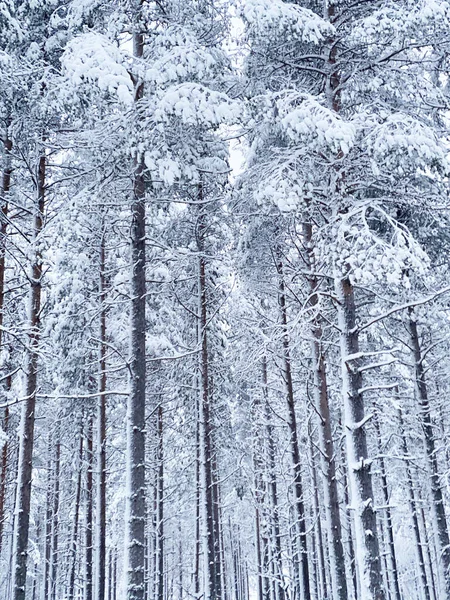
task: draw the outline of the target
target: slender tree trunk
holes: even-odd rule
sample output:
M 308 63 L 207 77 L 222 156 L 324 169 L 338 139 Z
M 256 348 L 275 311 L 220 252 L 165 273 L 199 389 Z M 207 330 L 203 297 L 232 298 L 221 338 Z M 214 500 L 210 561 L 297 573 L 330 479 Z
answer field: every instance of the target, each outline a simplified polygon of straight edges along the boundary
M 255 544 L 257 563 L 257 600 L 265 600 L 264 593 L 264 576 L 263 569 L 264 567 L 262 558 L 261 541 L 261 532 L 260 513 L 259 502 L 256 498 L 255 517 Z
M 255 518 L 255 545 L 257 569 L 257 594 L 258 600 L 265 600 L 264 581 L 267 575 L 265 571 L 265 563 L 263 559 L 262 546 L 261 515 L 264 515 L 265 495 L 265 474 L 267 470 L 265 463 L 264 442 L 264 429 L 262 429 L 261 417 L 265 414 L 261 410 L 261 404 L 260 397 L 256 394 L 253 404 L 251 416 L 253 424 L 253 441 L 252 443 L 254 478 Z M 232 531 L 230 520 L 229 521 L 230 536 Z
M 296 585 L 298 589 L 297 594 L 305 600 L 310 599 L 310 580 L 306 536 L 306 517 L 303 496 L 303 489 L 298 435 L 292 374 L 287 312 L 285 283 L 284 278 L 282 259 L 278 256 L 277 269 L 279 277 L 279 302 L 283 339 L 282 337 L 283 350 L 284 376 L 287 395 L 288 417 L 288 424 L 290 432 L 290 447 L 294 482 L 293 483 L 295 503 L 295 518 L 296 538 L 294 546 L 296 550 L 294 558 L 294 573 L 297 580 Z
M 157 587 L 156 600 L 164 600 L 164 457 L 163 434 L 163 409 L 160 403 L 157 410 L 157 463 L 158 467 L 157 484 L 157 528 L 156 532 L 157 536 L 157 562 L 156 583 Z
M 201 544 L 201 491 L 201 469 L 200 434 L 200 415 L 199 394 L 196 401 L 196 417 L 197 421 L 196 428 L 196 497 L 195 530 L 195 547 L 194 570 L 194 593 L 196 598 L 198 598 L 200 593 L 200 566 Z
M 445 512 L 445 508 L 439 473 L 434 432 L 431 417 L 431 410 L 428 395 L 428 391 L 416 320 L 413 308 L 408 308 L 409 320 L 408 324 L 415 365 L 415 381 L 421 416 L 421 423 L 424 434 L 425 449 L 428 462 L 432 503 L 433 522 L 438 552 L 438 563 L 443 572 L 440 580 L 445 589 L 443 591 L 447 600 L 450 599 L 450 542 Z
M 145 478 L 145 399 L 146 377 L 145 336 L 146 331 L 145 226 L 145 195 L 144 165 L 142 156 L 138 156 L 135 165 L 133 199 L 131 207 L 132 216 L 131 231 L 131 296 L 130 379 L 130 392 L 128 400 L 127 421 L 127 499 L 126 538 L 127 552 L 126 563 L 126 600 L 144 600 L 145 584 L 145 527 L 146 517 L 145 494 L 146 485 Z M 142 0 L 134 0 L 135 13 L 134 17 L 133 52 L 136 59 L 142 59 L 144 51 L 144 36 L 141 29 Z M 135 88 L 135 100 L 137 106 L 143 97 L 144 89 L 142 81 L 137 81 Z
M 213 443 L 211 461 L 213 488 L 212 487 L 213 505 L 214 535 L 215 557 L 215 577 L 216 579 L 215 588 L 220 591 L 220 596 L 223 600 L 227 600 L 226 595 L 226 588 L 224 564 L 224 554 L 223 531 L 221 519 L 220 500 L 220 493 L 219 478 L 217 460 L 217 451 Z
M 93 467 L 94 463 L 93 448 L 93 418 L 89 417 L 87 436 L 87 463 L 86 498 L 86 543 L 85 566 L 85 600 L 93 600 L 93 509 Z
M 353 540 L 353 521 L 349 512 L 348 507 L 346 513 L 346 525 L 347 536 L 348 558 L 347 570 L 351 572 L 352 588 L 353 596 L 355 600 L 358 600 L 358 587 L 355 554 Z M 346 451 L 344 446 L 342 446 L 342 467 L 344 475 L 344 502 L 345 508 L 350 506 L 349 495 L 348 472 L 346 468 Z
M 432 545 L 428 536 L 427 523 L 424 510 L 422 501 L 419 492 L 419 497 L 418 502 L 416 499 L 416 506 L 420 506 L 419 511 L 419 515 L 421 519 L 421 522 L 423 534 L 423 545 L 425 549 L 426 563 L 428 567 L 429 573 L 428 582 L 429 580 L 429 587 L 433 600 L 436 600 L 439 591 L 438 586 L 436 582 L 436 576 L 435 571 L 433 567 L 434 562 L 432 556 Z
M 52 448 L 51 443 L 51 435 L 49 432 L 47 443 L 48 460 L 47 463 L 47 481 L 46 504 L 45 526 L 44 541 L 44 562 L 43 585 L 43 600 L 48 600 L 49 596 L 50 571 L 51 545 L 52 536 L 51 531 L 52 523 L 53 491 L 54 483 L 52 466 L 51 453 Z
M 78 463 L 78 472 L 75 497 L 75 504 L 73 530 L 70 557 L 70 570 L 68 596 L 68 600 L 74 600 L 75 596 L 75 580 L 77 560 L 78 538 L 80 505 L 81 497 L 82 476 L 83 466 L 83 427 L 81 424 L 80 431 Z
M 99 360 L 99 394 L 97 404 L 97 438 L 96 442 L 97 448 L 97 508 L 96 527 L 97 547 L 96 560 L 97 564 L 95 570 L 97 579 L 96 588 L 96 600 L 105 600 L 106 562 L 106 387 L 107 383 L 106 368 L 107 341 L 106 334 L 106 281 L 105 230 L 103 226 L 100 250 L 100 273 L 99 280 L 100 302 L 100 337 Z
M 6 247 L 7 226 L 8 222 L 9 199 L 8 198 L 11 186 L 11 180 L 12 166 L 11 161 L 12 141 L 8 135 L 8 123 L 6 126 L 6 135 L 3 141 L 4 149 L 4 164 L 2 180 L 0 240 L 0 350 L 2 349 L 3 341 L 4 311 L 5 289 Z M 2 448 L 0 483 L 0 557 L 2 552 L 3 532 L 3 527 L 5 519 L 5 501 L 6 485 L 8 462 L 8 450 L 9 444 L 7 440 Z M 8 433 L 9 416 L 9 407 L 4 408 L 3 423 L 3 429 L 6 434 Z M 11 389 L 11 375 L 6 380 L 6 393 Z
M 319 437 L 323 472 L 325 477 L 325 482 L 323 487 L 325 512 L 330 544 L 329 549 L 332 590 L 335 600 L 347 600 L 347 587 L 344 550 L 342 540 L 342 531 L 336 473 L 334 444 L 332 435 L 331 418 L 329 405 L 326 369 L 322 340 L 323 334 L 319 315 L 315 313 L 312 324 L 312 340 L 311 344 L 314 381 L 314 393 L 316 409 L 320 416 Z M 310 289 L 310 303 L 315 310 L 319 304 L 317 277 L 315 275 L 315 264 L 312 245 L 312 227 L 311 223 L 304 223 L 303 228 L 304 242 L 306 246 L 306 253 L 307 267 L 310 273 L 308 277 Z
M 313 490 L 314 510 L 315 514 L 314 519 L 316 523 L 317 537 L 317 550 L 313 553 L 314 557 L 317 554 L 320 572 L 320 577 L 318 578 L 321 582 L 322 586 L 321 595 L 317 596 L 324 599 L 328 598 L 328 593 L 327 578 L 325 560 L 325 541 L 323 535 L 321 521 L 319 497 L 319 488 L 317 479 L 315 453 L 312 438 L 312 433 L 309 429 L 310 463 L 311 461 Z
M 38 163 L 37 180 L 37 195 L 35 209 L 33 231 L 33 257 L 30 281 L 29 323 L 28 346 L 25 369 L 26 377 L 26 399 L 23 405 L 21 420 L 18 475 L 15 512 L 16 516 L 13 538 L 13 600 L 25 600 L 25 593 L 27 574 L 27 565 L 30 509 L 31 501 L 32 465 L 34 441 L 35 410 L 37 386 L 38 360 L 42 280 L 42 259 L 39 240 L 43 227 L 45 196 L 46 162 L 45 152 L 42 152 Z
M 38 588 L 39 566 L 39 562 L 35 561 L 32 587 L 31 600 L 36 600 L 36 597 Z M 41 512 L 39 508 L 36 521 L 36 545 L 38 548 L 40 544 L 41 532 Z
M 401 600 L 401 596 L 398 573 L 397 561 L 394 540 L 392 512 L 389 504 L 390 500 L 386 469 L 384 458 L 382 453 L 381 432 L 378 417 L 376 412 L 374 412 L 374 426 L 377 438 L 378 451 L 380 455 L 379 459 L 381 482 L 381 484 L 385 506 L 386 524 L 387 535 L 390 566 L 390 571 L 395 600 Z
M 60 472 L 61 452 L 60 429 L 60 424 L 58 424 L 56 434 L 57 438 L 56 445 L 54 479 L 53 499 L 52 518 L 52 539 L 51 558 L 50 581 L 50 596 L 51 600 L 57 600 L 58 586 L 59 547 L 59 515 L 60 493 Z
M 199 305 L 199 339 L 201 348 L 200 355 L 200 423 L 201 473 L 202 502 L 203 506 L 204 547 L 203 552 L 204 562 L 205 600 L 221 600 L 222 593 L 219 584 L 220 580 L 217 576 L 217 570 L 221 568 L 217 563 L 218 554 L 217 549 L 219 543 L 214 515 L 214 494 L 212 445 L 211 406 L 209 371 L 209 363 L 207 329 L 207 291 L 205 245 L 205 217 L 201 203 L 204 195 L 201 184 L 199 190 L 200 213 L 198 218 L 197 235 L 197 244 L 199 255 L 198 293 Z
M 280 529 L 279 516 L 278 488 L 276 474 L 276 452 L 273 426 L 269 401 L 268 386 L 267 357 L 263 354 L 262 361 L 262 386 L 264 402 L 266 429 L 266 433 L 268 460 L 268 486 L 270 495 L 271 511 L 273 558 L 272 560 L 275 579 L 273 583 L 275 594 L 275 600 L 285 600 L 286 595 L 285 593 Z
M 112 600 L 117 600 L 117 551 L 115 548 L 114 553 L 113 576 L 113 583 Z
M 363 394 L 362 395 L 363 380 L 359 356 L 359 334 L 356 319 L 356 311 L 354 289 L 348 277 L 336 276 L 336 291 L 338 302 L 338 319 L 340 331 L 342 391 L 344 407 L 344 425 L 346 440 L 348 475 L 351 506 L 354 515 L 355 531 L 356 563 L 362 600 L 385 600 L 385 594 L 382 577 L 376 515 L 374 503 L 371 468 L 371 461 L 368 455 L 365 424 L 366 418 Z
M 6 518 L 5 513 L 6 489 L 7 478 L 8 460 L 9 443 L 7 438 L 2 448 L 1 459 L 0 486 L 0 557 L 3 549 L 3 535 L 4 523 Z M 9 431 L 9 409 L 7 406 L 4 411 L 3 424 L 3 431 L 8 437 Z
M 184 581 L 183 580 L 183 548 L 182 531 L 181 522 L 180 520 L 178 529 L 179 539 L 178 549 L 179 577 L 179 586 L 178 584 L 179 591 L 178 596 L 178 600 L 183 600 L 184 593 L 183 592 Z
M 108 557 L 108 579 L 107 596 L 107 600 L 112 600 L 112 596 L 113 576 L 113 553 L 112 548 L 109 552 Z M 148 594 L 147 597 L 148 599 Z
M 410 512 L 412 520 L 417 552 L 419 571 L 422 588 L 425 598 L 425 600 L 431 600 L 430 591 L 427 579 L 423 549 L 420 532 L 417 508 L 414 492 L 414 484 L 411 469 L 408 458 L 408 450 L 406 437 L 404 429 L 404 425 L 402 412 L 399 408 L 398 413 L 400 429 L 401 443 L 401 448 L 405 458 L 405 464 Z

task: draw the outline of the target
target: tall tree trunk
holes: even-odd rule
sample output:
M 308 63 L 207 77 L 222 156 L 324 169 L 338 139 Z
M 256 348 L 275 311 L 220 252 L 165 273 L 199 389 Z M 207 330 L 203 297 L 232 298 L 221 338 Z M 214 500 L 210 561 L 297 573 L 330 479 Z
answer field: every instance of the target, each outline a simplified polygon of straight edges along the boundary
M 282 333 L 284 376 L 287 394 L 288 422 L 290 433 L 290 448 L 292 461 L 294 497 L 296 538 L 295 542 L 294 571 L 296 579 L 297 594 L 304 600 L 310 599 L 310 580 L 306 536 L 306 517 L 304 503 L 299 444 L 298 436 L 291 362 L 286 297 L 286 293 L 282 261 L 280 255 L 277 258 L 277 269 L 279 277 L 279 292 L 278 297 L 280 310 Z
M 390 569 L 390 578 L 392 582 L 394 600 L 401 600 L 401 596 L 398 573 L 397 561 L 394 541 L 393 522 L 391 508 L 389 504 L 390 500 L 386 469 L 384 458 L 382 452 L 381 431 L 377 413 L 374 411 L 374 426 L 377 438 L 377 442 L 379 457 L 381 484 L 385 506 L 386 528 L 387 532 Z
M 31 600 L 36 600 L 36 597 L 38 588 L 39 568 L 39 561 L 36 560 L 34 566 L 34 570 L 32 586 Z M 41 532 L 41 511 L 39 508 L 36 521 L 36 545 L 38 548 L 40 544 Z
M 135 163 L 133 199 L 131 207 L 132 218 L 131 229 L 131 296 L 130 379 L 130 392 L 128 400 L 127 421 L 127 492 L 126 543 L 127 547 L 126 568 L 126 600 L 144 600 L 145 584 L 145 530 L 146 516 L 145 493 L 146 488 L 145 473 L 145 399 L 146 377 L 145 336 L 146 331 L 145 226 L 145 195 L 144 164 L 142 156 L 138 156 Z M 141 30 L 142 0 L 134 0 L 135 13 L 134 17 L 133 54 L 138 60 L 142 59 L 144 51 L 144 36 Z M 135 102 L 138 106 L 143 97 L 144 89 L 143 81 L 139 80 L 135 86 Z
M 52 447 L 51 443 L 52 439 L 50 431 L 48 435 L 47 446 L 48 457 L 47 464 L 47 480 L 46 503 L 45 528 L 44 537 L 44 561 L 43 584 L 43 600 L 48 600 L 49 596 L 50 570 L 51 548 L 52 533 L 51 532 L 52 523 L 53 491 L 54 482 L 53 475 L 51 453 Z
M 214 444 L 212 444 L 212 458 L 211 463 L 213 487 L 212 492 L 213 494 L 214 525 L 215 559 L 215 574 L 216 582 L 215 586 L 217 590 L 220 590 L 221 598 L 227 600 L 226 592 L 225 567 L 224 547 L 222 521 L 221 516 L 221 510 L 219 476 L 217 460 L 217 450 Z
M 348 276 L 336 275 L 336 291 L 338 303 L 338 320 L 340 331 L 342 393 L 344 408 L 344 427 L 346 440 L 348 476 L 351 506 L 354 517 L 355 529 L 356 563 L 362 600 L 385 600 L 385 594 L 382 577 L 376 516 L 372 483 L 371 464 L 368 454 L 365 425 L 366 417 L 363 395 L 361 391 L 363 387 L 363 380 L 359 356 L 359 335 L 356 319 L 356 310 L 353 286 Z
M 23 404 L 21 419 L 18 475 L 15 512 L 16 516 L 13 537 L 13 600 L 25 600 L 29 529 L 29 521 L 31 501 L 32 465 L 34 441 L 35 409 L 36 403 L 40 322 L 42 279 L 42 257 L 39 242 L 39 238 L 43 228 L 45 197 L 46 158 L 44 150 L 39 159 L 37 174 L 37 184 L 33 231 L 33 254 L 30 283 L 28 349 L 27 349 L 25 370 L 26 376 L 26 399 Z
M 93 600 L 93 509 L 93 467 L 94 463 L 93 448 L 93 418 L 89 417 L 87 432 L 87 465 L 86 488 L 86 527 L 85 540 L 86 544 L 85 557 L 85 600 Z
M 156 583 L 157 589 L 156 596 L 156 600 L 164 600 L 164 457 L 163 434 L 163 409 L 160 403 L 157 410 L 157 463 L 158 467 L 157 482 L 157 526 L 156 530 L 157 540 L 157 560 Z
M 408 458 L 408 449 L 402 413 L 401 409 L 398 409 L 398 415 L 400 428 L 401 444 L 401 448 L 405 458 L 406 474 L 408 492 L 408 496 L 410 512 L 413 523 L 413 527 L 417 553 L 420 579 L 425 600 L 431 600 L 429 585 L 427 579 L 423 547 L 421 539 L 417 508 L 414 491 L 414 485 L 412 473 Z
M 194 569 L 194 593 L 196 598 L 198 598 L 200 594 L 200 569 L 201 543 L 201 506 L 202 498 L 201 473 L 202 467 L 201 463 L 200 432 L 201 427 L 200 422 L 201 418 L 200 411 L 200 389 L 199 389 L 196 401 L 196 474 L 196 501 L 195 524 L 195 546 Z
M 74 518 L 70 558 L 70 570 L 68 594 L 68 600 L 74 600 L 75 596 L 75 580 L 77 560 L 78 538 L 80 505 L 81 497 L 82 476 L 83 466 L 83 427 L 81 424 L 80 431 L 78 463 L 78 471 L 75 498 Z
M 312 439 L 312 431 L 308 427 L 310 458 L 312 473 L 312 477 L 314 508 L 315 513 L 314 517 L 316 524 L 317 536 L 317 550 L 312 554 L 318 558 L 320 576 L 318 579 L 321 583 L 321 595 L 317 596 L 324 599 L 328 598 L 328 594 L 327 577 L 325 561 L 325 542 L 322 530 L 319 497 L 319 489 L 316 470 L 317 469 L 313 442 Z
M 56 433 L 57 439 L 56 444 L 54 478 L 53 498 L 52 519 L 52 533 L 50 581 L 50 596 L 51 600 L 57 600 L 58 584 L 59 549 L 59 516 L 60 494 L 60 472 L 61 452 L 60 429 L 60 423 L 58 423 Z
M 201 480 L 203 512 L 204 544 L 203 554 L 204 562 L 204 592 L 205 600 L 221 600 L 222 593 L 219 584 L 220 580 L 217 576 L 217 570 L 221 568 L 217 563 L 219 541 L 216 536 L 217 530 L 214 516 L 214 496 L 211 413 L 211 400 L 209 374 L 209 363 L 207 329 L 207 306 L 208 302 L 207 289 L 205 247 L 205 232 L 206 226 L 202 203 L 203 197 L 203 188 L 200 184 L 199 191 L 200 212 L 198 217 L 197 234 L 197 245 L 199 256 L 198 270 L 199 330 L 198 336 L 200 344 L 200 416 Z
M 7 482 L 8 458 L 9 442 L 7 438 L 3 446 L 1 456 L 0 488 L 0 557 L 3 549 L 3 531 L 5 519 L 6 484 Z M 8 436 L 9 434 L 9 409 L 7 406 L 4 411 L 3 424 L 2 424 L 4 433 Z
M 7 226 L 8 222 L 9 199 L 8 198 L 11 186 L 11 182 L 12 166 L 11 162 L 12 140 L 9 139 L 8 132 L 9 127 L 7 122 L 6 129 L 6 134 L 3 141 L 4 149 L 4 165 L 2 179 L 1 212 L 0 239 L 0 350 L 2 349 L 3 341 L 4 311 L 5 289 L 6 247 Z M 8 450 L 9 444 L 7 440 L 3 446 L 1 461 L 0 488 L 0 557 L 2 552 L 3 532 L 3 527 L 5 519 L 5 501 L 6 485 L 8 462 Z M 4 408 L 3 423 L 3 429 L 6 434 L 8 433 L 9 416 L 9 407 Z M 6 383 L 6 393 L 11 389 L 11 376 L 8 376 Z
M 99 393 L 97 404 L 97 495 L 96 542 L 97 546 L 96 559 L 97 564 L 95 569 L 97 581 L 96 586 L 96 600 L 105 600 L 106 562 L 106 386 L 107 382 L 106 367 L 107 342 L 106 335 L 106 284 L 105 227 L 103 223 L 103 228 L 100 247 L 100 262 L 99 266 L 100 272 L 99 281 L 100 303 L 100 337 L 99 360 L 99 383 L 98 387 Z
M 285 600 L 285 593 L 280 529 L 279 516 L 278 488 L 276 474 L 276 452 L 274 434 L 274 430 L 269 402 L 268 383 L 267 356 L 263 354 L 262 361 L 262 389 L 263 393 L 266 429 L 268 468 L 268 485 L 270 497 L 271 511 L 272 537 L 273 556 L 272 560 L 275 579 L 273 583 L 275 594 L 275 600 Z
M 314 394 L 316 409 L 320 416 L 319 435 L 320 453 L 322 461 L 322 468 L 325 478 L 323 489 L 324 493 L 324 502 L 329 541 L 330 568 L 333 597 L 337 600 L 347 600 L 347 587 L 344 550 L 342 540 L 342 531 L 336 473 L 334 444 L 332 435 L 331 418 L 329 404 L 327 378 L 324 354 L 322 343 L 323 332 L 320 322 L 320 315 L 314 314 L 312 325 L 312 339 L 311 343 L 312 357 L 312 366 L 314 378 Z M 310 303 L 313 309 L 317 309 L 319 304 L 318 289 L 318 281 L 315 275 L 315 264 L 312 245 L 312 223 L 304 223 L 303 228 L 304 242 L 306 246 L 305 256 L 309 273 L 308 277 L 310 290 Z
M 416 392 L 419 403 L 420 412 L 430 479 L 430 489 L 432 500 L 432 506 L 433 524 L 438 552 L 438 563 L 443 572 L 440 578 L 441 584 L 444 588 L 442 591 L 446 598 L 450 600 L 450 542 L 439 473 L 434 432 L 431 417 L 431 410 L 428 395 L 428 391 L 416 320 L 413 308 L 408 308 L 408 322 L 411 342 L 414 359 L 415 379 Z

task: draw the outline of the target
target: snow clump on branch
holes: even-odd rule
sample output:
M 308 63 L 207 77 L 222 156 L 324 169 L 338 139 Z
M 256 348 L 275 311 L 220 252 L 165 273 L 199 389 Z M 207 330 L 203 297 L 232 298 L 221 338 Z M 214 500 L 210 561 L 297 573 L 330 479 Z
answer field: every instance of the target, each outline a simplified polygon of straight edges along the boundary
M 133 83 L 128 68 L 129 57 L 103 35 L 91 33 L 87 33 L 73 39 L 68 45 L 61 58 L 62 65 L 68 77 L 75 86 L 81 86 L 84 82 L 94 84 L 101 90 L 107 91 L 118 99 L 122 104 L 129 105 L 133 104 Z
M 242 16 L 249 26 L 249 32 L 252 37 L 265 37 L 269 34 L 282 35 L 288 39 L 292 36 L 292 40 L 300 38 L 303 42 L 316 43 L 322 42 L 336 31 L 333 25 L 310 10 L 294 4 L 288 4 L 279 0 L 246 0 L 241 11 Z

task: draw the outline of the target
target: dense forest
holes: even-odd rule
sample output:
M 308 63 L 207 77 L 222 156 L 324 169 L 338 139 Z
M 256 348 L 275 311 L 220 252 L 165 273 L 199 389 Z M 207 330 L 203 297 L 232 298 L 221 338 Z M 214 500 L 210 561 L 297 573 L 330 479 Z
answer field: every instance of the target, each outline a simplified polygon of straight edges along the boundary
M 450 2 L 441 0 L 0 0 L 0 599 L 5 600 L 450 600 Z

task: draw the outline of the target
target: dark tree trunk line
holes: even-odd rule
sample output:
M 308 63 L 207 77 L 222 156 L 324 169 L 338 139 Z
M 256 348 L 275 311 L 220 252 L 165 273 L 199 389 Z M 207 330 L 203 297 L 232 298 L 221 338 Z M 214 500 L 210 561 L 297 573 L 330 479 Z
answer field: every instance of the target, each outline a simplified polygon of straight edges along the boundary
M 2 349 L 3 343 L 4 310 L 5 294 L 6 245 L 8 220 L 9 202 L 8 198 L 11 187 L 11 182 L 12 166 L 11 161 L 12 141 L 9 137 L 8 132 L 8 124 L 7 122 L 4 141 L 5 162 L 2 177 L 1 214 L 0 237 L 0 350 Z M 3 529 L 5 518 L 5 502 L 6 486 L 8 463 L 8 452 L 9 444 L 8 439 L 3 446 L 1 460 L 0 487 L 0 555 L 1 557 L 3 546 Z M 9 416 L 9 408 L 5 407 L 3 417 L 3 430 L 8 436 Z M 6 380 L 5 393 L 11 389 L 12 379 L 10 375 Z
M 316 408 L 320 417 L 320 422 L 318 431 L 321 454 L 322 470 L 324 474 L 324 502 L 329 535 L 330 551 L 330 564 L 332 591 L 335 598 L 341 600 L 347 600 L 347 586 L 344 551 L 342 540 L 342 530 L 336 472 L 334 442 L 333 440 L 325 358 L 322 340 L 323 333 L 320 321 L 320 315 L 316 312 L 319 307 L 319 283 L 315 274 L 315 264 L 312 245 L 313 239 L 312 223 L 304 223 L 303 230 L 306 263 L 309 274 L 308 278 L 310 290 L 310 303 L 315 312 L 311 327 L 312 339 L 311 343 L 312 355 L 312 366 L 314 378 L 314 392 Z
M 435 437 L 431 417 L 431 409 L 428 395 L 428 391 L 416 319 L 413 308 L 408 308 L 408 323 L 414 362 L 415 381 L 417 397 L 419 404 L 421 421 L 424 437 L 425 449 L 428 463 L 430 482 L 430 489 L 432 501 L 432 512 L 434 521 L 439 552 L 438 563 L 442 565 L 442 577 L 446 598 L 450 599 L 450 543 L 443 496 L 440 479 L 436 449 Z
M 263 354 L 262 361 L 262 388 L 264 407 L 267 451 L 267 456 L 268 484 L 270 500 L 272 532 L 271 548 L 273 548 L 272 565 L 274 579 L 272 584 L 274 587 L 275 600 L 285 600 L 285 593 L 281 539 L 279 517 L 279 511 L 278 490 L 276 474 L 276 451 L 274 435 L 274 430 L 269 402 L 268 383 L 267 356 Z
M 130 390 L 127 413 L 127 516 L 126 529 L 127 561 L 126 568 L 127 590 L 126 594 L 127 600 L 144 600 L 145 586 L 145 533 L 146 513 L 145 492 L 146 488 L 145 473 L 145 405 L 146 371 L 145 341 L 146 325 L 146 280 L 145 276 L 146 256 L 145 245 L 146 203 L 146 188 L 144 174 L 145 168 L 142 156 L 138 156 L 134 167 L 131 232 L 131 298 L 130 375 Z M 133 53 L 138 60 L 143 58 L 145 44 L 141 21 L 143 0 L 133 0 L 134 14 Z M 144 95 L 144 81 L 135 81 L 135 104 L 137 109 Z
M 25 600 L 29 529 L 29 522 L 31 499 L 32 467 L 34 440 L 36 397 L 38 380 L 38 369 L 42 280 L 42 257 L 38 242 L 44 226 L 45 189 L 46 175 L 46 156 L 43 150 L 38 162 L 37 175 L 37 183 L 33 230 L 33 237 L 34 251 L 31 270 L 30 285 L 30 295 L 28 349 L 26 355 L 26 399 L 22 407 L 18 475 L 16 499 L 16 517 L 14 531 L 13 568 L 13 600 Z
M 158 472 L 157 473 L 157 522 L 156 531 L 157 543 L 156 586 L 156 600 L 164 600 L 164 548 L 165 544 L 164 535 L 164 455 L 163 432 L 163 408 L 160 403 L 157 409 L 157 454 L 156 459 Z
M 105 226 L 103 223 L 100 247 L 99 276 L 100 325 L 99 371 L 97 411 L 97 502 L 97 525 L 96 529 L 97 545 L 96 558 L 97 562 L 96 571 L 97 576 L 96 591 L 96 600 L 105 600 L 106 562 L 106 407 L 107 399 L 106 395 L 107 377 L 106 373 L 107 339 L 106 319 L 107 315 L 106 298 L 107 294 L 106 271 L 106 235 Z
M 94 466 L 93 443 L 93 419 L 91 415 L 88 420 L 87 433 L 87 449 L 86 453 L 87 457 L 86 472 L 86 518 L 85 541 L 86 548 L 85 553 L 85 600 L 93 600 L 93 495 L 93 472 Z
M 209 354 L 207 330 L 208 322 L 208 302 L 205 248 L 206 217 L 201 203 L 203 199 L 203 187 L 200 183 L 199 194 L 200 210 L 197 223 L 198 273 L 198 337 L 200 345 L 200 411 L 199 415 L 201 459 L 201 483 L 203 499 L 203 522 L 205 540 L 204 545 L 204 562 L 205 596 L 206 600 L 222 600 L 222 590 L 220 570 L 220 539 L 214 500 L 215 490 L 213 456 L 211 404 L 211 395 L 209 373 Z
M 50 596 L 51 600 L 57 600 L 58 592 L 58 572 L 60 551 L 59 550 L 59 538 L 60 516 L 59 512 L 60 500 L 60 483 L 61 447 L 61 438 L 60 430 L 61 424 L 57 423 L 55 434 L 56 439 L 55 450 L 55 457 L 53 497 L 52 517 L 51 540 L 51 554 L 50 577 Z
M 83 434 L 83 427 L 81 424 L 79 438 L 78 470 L 75 497 L 74 518 L 72 538 L 70 552 L 70 570 L 68 592 L 68 600 L 74 600 L 75 596 L 75 580 L 77 567 L 78 551 L 79 516 L 80 511 L 82 484 L 83 462 L 83 449 L 84 445 Z
M 383 495 L 386 525 L 387 538 L 390 567 L 390 578 L 392 581 L 394 600 L 401 600 L 401 594 L 398 573 L 397 559 L 394 541 L 393 522 L 392 513 L 390 505 L 390 498 L 387 477 L 387 472 L 382 450 L 381 431 L 377 413 L 375 408 L 373 422 L 377 440 L 377 445 L 379 454 L 379 458 L 381 485 Z
M 306 518 L 304 502 L 299 443 L 298 435 L 291 361 L 290 338 L 289 334 L 285 284 L 282 259 L 278 250 L 277 263 L 277 269 L 279 280 L 278 298 L 281 322 L 284 372 L 283 374 L 286 388 L 288 415 L 288 423 L 290 434 L 290 447 L 292 462 L 295 517 L 295 542 L 294 571 L 296 579 L 297 593 L 305 600 L 310 598 L 310 578 L 306 537 Z

